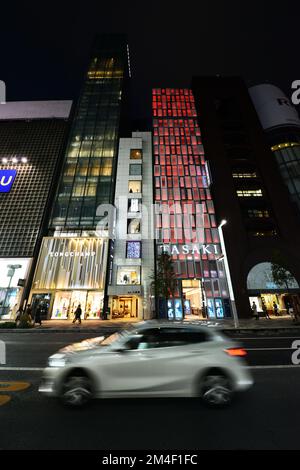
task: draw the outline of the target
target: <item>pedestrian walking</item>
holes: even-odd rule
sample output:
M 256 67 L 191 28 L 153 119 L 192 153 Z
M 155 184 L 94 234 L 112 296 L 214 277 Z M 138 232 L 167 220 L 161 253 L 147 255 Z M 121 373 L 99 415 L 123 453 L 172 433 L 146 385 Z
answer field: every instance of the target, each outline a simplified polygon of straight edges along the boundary
M 17 326 L 21 323 L 20 322 L 21 318 L 24 313 L 23 309 L 21 308 L 23 307 L 20 307 L 17 312 L 16 315 L 15 322 Z
M 81 305 L 80 303 L 75 311 L 75 316 L 72 323 L 76 323 L 76 322 L 78 319 L 78 323 L 81 324 L 81 318 L 82 312 Z
M 28 318 L 28 320 L 31 324 L 32 322 L 32 309 L 31 304 L 28 304 L 26 308 L 25 314 Z
M 259 320 L 259 317 L 256 303 L 253 301 L 251 309 L 252 309 L 252 311 L 253 315 L 256 320 Z
M 36 311 L 35 310 L 34 320 L 34 324 L 37 323 L 41 326 L 42 325 L 41 316 L 41 311 L 42 309 L 40 305 L 38 305 Z
M 271 319 L 269 315 L 267 307 L 264 301 L 262 301 L 262 308 L 264 315 L 266 319 Z
M 279 316 L 278 307 L 278 306 L 274 300 L 273 305 L 273 310 L 274 316 Z

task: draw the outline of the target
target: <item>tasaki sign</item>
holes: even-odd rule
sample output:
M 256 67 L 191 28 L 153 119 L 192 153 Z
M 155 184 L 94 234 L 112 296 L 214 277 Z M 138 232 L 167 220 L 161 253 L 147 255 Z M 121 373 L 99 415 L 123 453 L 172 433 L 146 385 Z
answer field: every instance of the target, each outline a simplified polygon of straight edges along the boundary
M 0 170 L 0 193 L 6 193 L 10 192 L 12 186 L 16 176 L 17 171 L 12 169 L 13 170 Z

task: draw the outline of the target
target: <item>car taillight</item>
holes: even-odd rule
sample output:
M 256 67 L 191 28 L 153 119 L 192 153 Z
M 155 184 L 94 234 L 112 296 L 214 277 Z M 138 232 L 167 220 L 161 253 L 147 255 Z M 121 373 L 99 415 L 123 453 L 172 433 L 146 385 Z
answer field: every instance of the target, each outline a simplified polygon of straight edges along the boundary
M 243 357 L 247 355 L 247 351 L 245 349 L 241 348 L 229 348 L 224 351 L 230 356 L 241 357 Z

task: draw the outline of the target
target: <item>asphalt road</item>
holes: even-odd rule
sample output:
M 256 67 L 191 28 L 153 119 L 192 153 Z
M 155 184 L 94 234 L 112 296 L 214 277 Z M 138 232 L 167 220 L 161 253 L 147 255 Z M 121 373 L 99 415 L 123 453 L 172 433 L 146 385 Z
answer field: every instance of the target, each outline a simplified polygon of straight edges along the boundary
M 292 344 L 297 337 L 238 338 L 248 351 L 248 361 L 256 382 L 254 388 L 237 398 L 230 408 L 219 410 L 208 409 L 195 399 L 130 399 L 100 400 L 83 410 L 69 410 L 64 408 L 55 400 L 43 397 L 37 391 L 43 369 L 49 356 L 62 346 L 97 334 L 75 333 L 30 333 L 1 334 L 0 339 L 7 343 L 7 364 L 0 367 L 0 450 L 27 449 L 97 449 L 101 450 L 176 449 L 300 449 L 300 367 L 291 364 Z

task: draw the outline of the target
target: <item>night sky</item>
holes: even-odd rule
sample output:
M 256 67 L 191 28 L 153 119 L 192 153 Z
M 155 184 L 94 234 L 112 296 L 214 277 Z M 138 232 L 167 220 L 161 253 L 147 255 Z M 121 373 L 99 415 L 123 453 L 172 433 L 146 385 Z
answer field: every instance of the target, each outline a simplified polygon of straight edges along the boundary
M 7 83 L 7 101 L 43 99 L 72 99 L 77 97 L 93 37 L 95 33 L 128 32 L 131 55 L 131 63 L 133 74 L 132 83 L 134 92 L 133 107 L 136 118 L 142 118 L 149 104 L 150 90 L 152 86 L 189 86 L 192 75 L 242 75 L 249 85 L 267 81 L 279 86 L 290 96 L 290 87 L 293 80 L 300 79 L 299 40 L 300 3 L 290 0 L 286 0 L 277 5 L 269 0 L 238 1 L 234 0 L 224 1 L 165 1 L 157 2 L 116 0 L 73 2 L 54 1 L 33 3 L 29 0 L 21 4 L 11 1 L 1 5 L 1 44 L 0 79 Z

